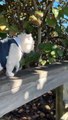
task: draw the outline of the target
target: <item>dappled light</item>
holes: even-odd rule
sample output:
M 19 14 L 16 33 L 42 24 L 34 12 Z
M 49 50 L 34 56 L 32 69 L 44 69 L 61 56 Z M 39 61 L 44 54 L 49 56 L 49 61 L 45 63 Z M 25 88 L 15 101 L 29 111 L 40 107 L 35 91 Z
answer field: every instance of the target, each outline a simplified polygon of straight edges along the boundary
M 68 112 L 65 112 L 61 118 L 61 120 L 68 120 Z
M 24 99 L 27 100 L 29 99 L 30 95 L 29 86 L 35 86 L 35 89 L 39 90 L 43 89 L 43 88 L 45 85 L 47 81 L 47 79 L 48 71 L 41 70 L 37 71 L 39 70 L 35 70 L 33 76 L 33 77 L 36 76 L 37 78 L 37 82 L 35 77 L 33 82 L 33 80 L 30 79 L 32 78 L 29 78 L 31 82 L 29 83 L 28 84 L 28 79 L 27 77 L 25 81 L 24 79 L 17 77 L 12 77 L 10 78 L 11 82 L 12 83 L 10 87 L 11 87 L 11 93 L 14 94 L 21 90 L 23 86 Z M 23 83 L 26 83 L 26 87 L 25 89 L 25 84 Z M 27 83 L 26 81 L 27 79 Z
M 29 97 L 29 92 L 27 90 L 24 94 L 24 98 L 26 101 Z
M 0 32 L 7 32 L 9 29 L 8 25 L 6 21 L 6 20 L 2 14 L 0 14 Z
M 48 73 L 46 70 L 46 72 L 42 71 L 40 71 L 39 78 L 38 82 L 37 87 L 38 90 L 43 89 L 44 86 L 47 81 L 47 77 Z
M 11 92 L 14 94 L 19 91 L 20 88 L 22 84 L 23 80 L 21 79 L 14 81 L 13 79 L 12 82 L 13 83 L 11 87 Z M 18 78 L 17 77 L 17 79 L 18 79 Z
M 6 29 L 6 26 L 4 25 L 0 25 L 0 30 L 2 31 Z

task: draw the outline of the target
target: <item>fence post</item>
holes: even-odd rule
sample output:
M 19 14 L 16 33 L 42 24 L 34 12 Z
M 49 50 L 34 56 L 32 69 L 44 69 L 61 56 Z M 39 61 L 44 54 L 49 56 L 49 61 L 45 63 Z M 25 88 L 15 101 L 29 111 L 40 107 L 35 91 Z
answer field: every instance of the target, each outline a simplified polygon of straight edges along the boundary
M 59 86 L 61 87 L 57 87 L 56 90 L 56 120 L 61 120 L 61 116 L 62 116 L 64 111 L 63 98 L 63 86 Z

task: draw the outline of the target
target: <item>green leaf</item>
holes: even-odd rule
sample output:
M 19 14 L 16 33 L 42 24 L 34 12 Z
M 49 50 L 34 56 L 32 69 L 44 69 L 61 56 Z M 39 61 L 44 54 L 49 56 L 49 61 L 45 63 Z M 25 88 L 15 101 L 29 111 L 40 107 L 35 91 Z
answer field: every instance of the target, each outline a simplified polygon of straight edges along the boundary
M 64 13 L 62 9 L 59 11 L 59 13 L 58 18 L 62 18 L 60 17 L 64 18 Z
M 37 62 L 38 61 L 40 56 L 39 53 L 33 52 L 29 53 L 31 54 L 27 54 L 27 55 L 24 59 L 24 61 L 22 58 L 22 65 L 27 65 L 33 62 Z
M 47 21 L 47 24 L 51 27 L 55 27 L 57 22 L 55 18 L 47 18 L 46 23 Z
M 45 65 L 46 64 L 46 60 L 40 59 L 39 62 L 41 65 Z
M 54 56 L 55 55 L 55 51 L 51 51 L 51 55 Z
M 51 57 L 50 56 L 48 62 L 49 60 L 49 64 L 52 64 L 55 60 L 55 58 Z
M 24 22 L 24 27 L 27 32 L 29 33 L 33 31 L 33 27 L 34 26 L 30 25 L 31 24 L 27 21 Z
M 56 18 L 57 18 L 59 14 L 59 10 L 55 8 L 52 8 L 52 11 L 55 17 Z
M 55 31 L 59 34 L 57 35 L 61 35 L 61 31 L 62 33 L 60 26 L 57 25 L 55 28 Z
M 1 32 L 0 31 L 0 36 L 3 40 L 6 36 L 7 38 L 7 33 Z
M 68 39 L 64 39 L 63 42 L 63 44 L 66 48 L 68 45 Z
M 58 49 L 53 49 L 55 50 L 51 51 L 51 55 L 53 58 L 57 58 L 58 57 L 57 50 Z
M 63 10 L 64 14 L 68 16 L 68 7 L 64 7 Z
M 42 44 L 38 44 L 40 45 L 38 46 L 41 51 L 47 53 L 51 52 L 53 45 L 52 43 L 40 43 Z
M 63 7 L 63 8 L 59 10 L 59 13 L 58 18 L 62 17 L 63 19 L 65 14 L 67 17 L 68 15 L 68 7 Z
M 14 30 L 14 32 L 18 32 L 18 30 L 17 26 L 13 24 L 14 25 L 9 26 L 8 29 L 13 32 Z
M 56 45 L 57 44 L 53 45 L 53 47 L 51 48 L 56 49 L 59 47 Z
M 43 12 L 41 11 L 35 11 L 35 16 L 40 17 L 42 18 L 43 16 Z
M 0 15 L 0 25 L 6 25 L 7 27 L 7 23 L 3 15 Z
M 59 57 L 62 57 L 63 55 L 63 51 L 60 49 L 58 49 L 57 52 Z

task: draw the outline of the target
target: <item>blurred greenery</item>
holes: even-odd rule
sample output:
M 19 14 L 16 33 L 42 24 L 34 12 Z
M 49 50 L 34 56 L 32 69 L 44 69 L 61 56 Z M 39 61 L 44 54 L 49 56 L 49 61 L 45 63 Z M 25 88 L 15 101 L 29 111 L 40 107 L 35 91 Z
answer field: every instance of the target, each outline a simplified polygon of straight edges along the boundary
M 68 22 L 68 17 L 65 17 L 65 15 L 68 16 L 68 9 L 67 2 L 64 0 L 58 2 L 60 3 L 58 7 L 53 7 L 53 2 L 55 1 L 47 0 L 46 1 L 42 0 L 43 1 L 34 0 L 35 2 L 35 3 L 31 0 L 26 1 L 24 0 L 6 0 L 6 4 L 4 5 L 0 5 L 0 36 L 1 38 L 5 38 L 7 34 L 12 35 L 12 36 L 17 34 L 18 33 L 23 32 L 25 29 L 25 32 L 29 33 L 31 32 L 35 41 L 35 52 L 33 52 L 29 54 L 24 58 L 22 59 L 21 64 L 22 66 L 27 65 L 29 65 L 37 63 L 41 65 L 43 65 L 50 64 L 57 61 L 62 61 L 66 59 L 68 59 L 68 26 L 67 28 Z M 36 47 L 38 43 L 38 35 L 38 31 L 39 27 L 41 27 L 41 42 L 38 46 L 39 51 L 36 50 Z M 64 26 L 64 23 L 66 23 L 66 26 Z
M 0 36 L 2 39 L 8 36 L 7 35 L 7 34 L 3 32 L 0 32 Z

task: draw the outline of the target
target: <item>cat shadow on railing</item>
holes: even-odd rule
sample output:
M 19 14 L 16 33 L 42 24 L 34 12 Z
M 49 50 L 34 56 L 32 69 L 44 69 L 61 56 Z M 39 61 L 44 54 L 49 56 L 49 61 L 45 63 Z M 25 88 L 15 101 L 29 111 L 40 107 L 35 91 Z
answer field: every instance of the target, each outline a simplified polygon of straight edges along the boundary
M 0 93 L 3 92 L 3 93 L 10 92 L 13 94 L 17 93 L 18 92 L 22 89 L 24 94 L 24 98 L 27 99 L 29 95 L 30 94 L 28 90 L 29 90 L 29 87 L 33 87 L 32 86 L 36 88 L 38 90 L 44 89 L 42 88 L 44 87 L 46 80 L 47 82 L 47 72 L 44 71 L 42 67 L 42 69 L 40 68 L 35 68 L 31 69 L 21 70 L 16 73 L 14 77 L 8 77 L 5 75 L 5 71 L 3 72 L 1 72 L 0 77 Z M 45 78 L 44 76 L 45 73 Z M 40 72 L 37 72 L 38 71 Z

